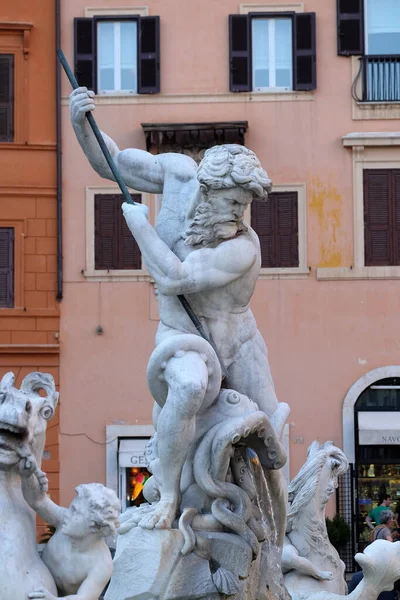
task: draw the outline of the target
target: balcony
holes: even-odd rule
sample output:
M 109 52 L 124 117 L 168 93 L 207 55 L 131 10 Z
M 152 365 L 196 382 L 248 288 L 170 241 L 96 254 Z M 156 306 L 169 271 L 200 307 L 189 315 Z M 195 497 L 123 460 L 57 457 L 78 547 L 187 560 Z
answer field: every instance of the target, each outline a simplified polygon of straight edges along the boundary
M 356 101 L 369 103 L 374 102 L 387 103 L 400 102 L 400 55 L 367 55 L 360 58 L 360 65 L 359 70 L 353 84 L 353 96 Z

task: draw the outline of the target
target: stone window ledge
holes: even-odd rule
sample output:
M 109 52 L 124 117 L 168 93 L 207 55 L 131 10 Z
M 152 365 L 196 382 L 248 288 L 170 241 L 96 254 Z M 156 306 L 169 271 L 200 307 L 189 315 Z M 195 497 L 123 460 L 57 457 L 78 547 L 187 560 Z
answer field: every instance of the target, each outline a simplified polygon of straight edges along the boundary
M 205 93 L 195 94 L 186 93 L 176 94 L 151 94 L 147 95 L 139 94 L 101 94 L 96 96 L 96 106 L 109 105 L 147 105 L 170 104 L 203 104 L 224 103 L 222 104 L 237 103 L 272 102 L 299 101 L 314 101 L 314 91 L 287 91 L 285 92 L 256 92 L 234 93 L 225 93 L 209 94 Z M 62 97 L 62 105 L 68 105 L 69 101 L 68 96 Z
M 152 282 L 152 279 L 148 272 L 144 270 L 93 270 L 95 271 L 85 270 L 82 274 L 87 279 L 94 282 Z
M 321 281 L 342 280 L 367 280 L 372 279 L 376 280 L 381 279 L 400 279 L 400 266 L 380 266 L 378 267 L 361 267 L 353 268 L 349 267 L 343 268 L 317 268 L 317 280 Z
M 309 277 L 311 269 L 309 268 L 303 269 L 305 268 L 261 268 L 258 280 L 259 279 L 269 279 L 267 280 L 276 279 L 306 279 Z

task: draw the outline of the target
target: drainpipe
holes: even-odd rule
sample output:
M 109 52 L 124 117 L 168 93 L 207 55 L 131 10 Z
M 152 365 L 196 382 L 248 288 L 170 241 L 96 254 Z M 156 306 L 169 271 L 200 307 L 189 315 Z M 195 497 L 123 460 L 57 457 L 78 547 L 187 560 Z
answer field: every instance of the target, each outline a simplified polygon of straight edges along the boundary
M 56 121 L 57 169 L 57 190 L 56 194 L 57 200 L 57 292 L 56 299 L 61 302 L 63 295 L 63 267 L 62 244 L 62 166 L 61 143 L 61 75 L 60 64 L 56 54 L 54 58 L 56 65 Z M 60 0 L 55 0 L 56 4 L 55 26 L 56 40 L 56 49 L 60 48 L 61 43 L 60 20 Z

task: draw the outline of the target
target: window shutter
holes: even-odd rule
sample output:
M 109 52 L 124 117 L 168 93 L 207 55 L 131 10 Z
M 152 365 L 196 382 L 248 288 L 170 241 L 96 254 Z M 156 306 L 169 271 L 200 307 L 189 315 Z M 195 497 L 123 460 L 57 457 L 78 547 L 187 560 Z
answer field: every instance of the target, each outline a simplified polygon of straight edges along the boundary
M 316 17 L 315 13 L 296 13 L 294 16 L 294 37 L 293 60 L 293 90 L 300 91 L 311 90 L 316 89 Z
M 130 231 L 127 225 L 121 209 L 123 198 L 122 194 L 99 194 L 95 196 L 95 270 L 141 269 L 141 254 L 139 248 Z M 132 199 L 136 202 L 141 202 L 141 194 L 132 194 Z
M 111 194 L 100 194 L 95 196 L 95 270 L 110 270 L 118 268 L 118 231 L 116 218 L 117 214 L 116 207 L 116 196 Z
M 0 54 L 0 142 L 12 142 L 14 139 L 14 55 Z
M 277 233 L 275 265 L 277 267 L 286 268 L 299 266 L 298 244 L 298 201 L 296 192 L 283 192 L 281 193 L 271 194 L 273 202 L 275 200 L 276 222 L 276 229 Z
M 144 17 L 140 18 L 139 23 L 140 32 L 138 38 L 138 94 L 151 94 L 160 92 L 160 18 L 156 16 L 154 17 Z
M 390 228 L 391 215 L 390 188 L 390 170 L 364 170 L 364 227 L 365 249 L 365 266 L 384 266 L 392 264 L 392 239 Z
M 141 269 L 141 252 L 132 234 L 127 225 L 121 209 L 120 207 L 123 200 L 123 196 L 118 196 L 118 211 L 120 235 L 119 254 L 119 269 Z M 141 194 L 131 194 L 132 199 L 136 202 L 141 203 Z
M 270 268 L 274 266 L 274 258 L 275 252 L 273 247 L 272 208 L 271 195 L 266 202 L 256 200 L 251 203 L 251 223 L 252 227 L 259 237 L 261 254 L 261 268 Z
M 364 0 L 337 0 L 337 36 L 338 54 L 347 56 L 352 55 L 362 55 L 364 52 Z
M 94 20 L 90 18 L 74 18 L 74 49 L 75 71 L 75 75 L 80 86 L 85 86 L 91 90 L 97 91 L 96 79 L 95 41 Z
M 395 223 L 394 230 L 395 230 L 394 237 L 394 261 L 396 265 L 400 265 L 400 171 L 396 170 L 393 174 L 393 185 L 394 207 L 394 219 Z
M 0 228 L 0 307 L 5 308 L 12 308 L 14 305 L 14 228 Z
M 229 49 L 230 71 L 230 92 L 244 92 L 251 91 L 252 84 L 251 81 L 251 49 L 250 20 L 247 15 L 229 15 Z

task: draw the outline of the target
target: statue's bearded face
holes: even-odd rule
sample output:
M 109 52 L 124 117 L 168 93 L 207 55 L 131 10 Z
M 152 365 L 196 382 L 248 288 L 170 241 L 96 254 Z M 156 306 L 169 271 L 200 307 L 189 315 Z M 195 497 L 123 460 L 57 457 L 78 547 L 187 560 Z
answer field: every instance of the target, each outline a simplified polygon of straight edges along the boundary
M 188 227 L 185 237 L 185 243 L 189 245 L 195 245 L 210 246 L 215 245 L 220 241 L 230 239 L 236 236 L 239 232 L 248 230 L 243 221 L 243 216 L 246 209 L 252 201 L 253 195 L 250 190 L 246 190 L 240 187 L 233 188 L 219 189 L 215 190 L 211 189 L 202 194 L 202 199 L 196 209 L 195 214 Z

